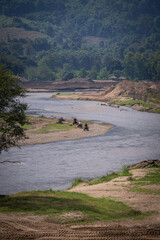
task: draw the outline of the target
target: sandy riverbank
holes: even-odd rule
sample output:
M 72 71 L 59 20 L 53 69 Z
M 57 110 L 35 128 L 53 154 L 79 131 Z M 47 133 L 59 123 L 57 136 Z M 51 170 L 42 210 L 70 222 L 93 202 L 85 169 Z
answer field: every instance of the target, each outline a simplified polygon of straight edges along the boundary
M 36 133 L 36 130 L 38 130 L 51 124 L 53 124 L 57 121 L 55 119 L 37 118 L 37 121 L 33 121 L 35 122 L 31 125 L 33 129 L 28 129 L 26 132 L 26 137 L 28 137 L 24 140 L 21 140 L 19 143 L 20 146 L 27 145 L 42 144 L 46 143 L 62 141 L 67 140 L 73 140 L 93 137 L 105 134 L 111 130 L 113 126 L 110 124 L 98 124 L 92 123 L 94 124 L 89 124 L 89 131 L 85 131 L 82 129 L 75 127 L 70 126 L 69 130 L 63 131 L 50 131 L 42 133 Z M 66 120 L 66 124 L 65 122 L 64 125 L 71 125 L 72 120 Z
M 67 219 L 84 217 L 77 211 L 62 215 L 66 217 L 66 224 L 60 225 L 48 220 L 47 216 L 41 216 L 23 213 L 0 213 L 0 238 L 5 240 L 10 239 L 14 240 L 19 239 L 52 239 L 71 240 L 75 239 L 78 240 L 82 239 L 87 240 L 99 240 L 143 240 L 160 239 L 160 207 L 159 203 L 160 199 L 158 192 L 160 188 L 160 185 L 156 184 L 141 186 L 141 188 L 147 191 L 136 192 L 132 191 L 134 186 L 133 183 L 141 179 L 141 178 L 154 171 L 154 168 L 144 168 L 143 164 L 147 165 L 145 160 L 139 170 L 137 165 L 129 170 L 132 175 L 133 181 L 127 176 L 121 176 L 109 181 L 94 185 L 88 185 L 86 182 L 68 191 L 79 192 L 98 198 L 110 198 L 119 201 L 123 201 L 129 206 L 144 213 L 149 212 L 152 214 L 143 218 L 108 221 L 109 222 L 102 222 L 97 219 L 97 223 L 85 225 L 72 225 L 67 224 Z M 153 194 L 153 191 L 157 191 L 157 194 Z M 153 162 L 151 159 L 151 167 Z M 156 161 L 160 164 L 159 160 Z
M 107 103 L 106 106 L 109 104 L 110 105 L 114 107 L 125 106 L 126 106 L 135 110 L 151 112 L 156 113 L 160 113 L 160 103 L 159 99 L 160 89 L 160 84 L 147 81 L 134 82 L 126 80 L 121 82 L 120 82 L 114 86 L 111 86 L 107 88 L 103 92 L 89 93 L 81 93 L 79 94 L 77 93 L 70 95 L 65 94 L 61 94 L 53 95 L 53 98 L 69 100 L 82 100 L 99 101 Z
M 135 179 L 137 181 L 153 171 L 153 168 L 144 168 L 146 169 L 140 168 L 142 169 L 131 169 L 130 172 L 132 174 L 132 178 L 130 178 L 127 176 L 121 176 L 107 182 L 96 184 L 91 185 L 88 183 L 81 183 L 77 186 L 67 191 L 76 192 L 86 194 L 93 197 L 100 198 L 109 198 L 114 200 L 123 202 L 134 209 L 143 213 L 152 212 L 150 216 L 144 218 L 143 220 L 141 219 L 134 220 L 130 219 L 123 221 L 114 221 L 114 224 L 118 223 L 126 226 L 127 227 L 136 226 L 143 227 L 141 226 L 155 225 L 160 226 L 160 194 L 153 194 L 154 190 L 158 192 L 160 189 L 160 185 L 155 184 L 143 186 L 141 187 L 144 191 L 137 192 L 132 190 L 134 187 L 132 179 Z

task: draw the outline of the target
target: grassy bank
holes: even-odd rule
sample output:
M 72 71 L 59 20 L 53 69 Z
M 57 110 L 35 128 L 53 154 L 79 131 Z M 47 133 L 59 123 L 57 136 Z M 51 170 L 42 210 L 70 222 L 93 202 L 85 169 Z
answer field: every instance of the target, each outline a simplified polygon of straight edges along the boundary
M 61 124 L 57 123 L 53 123 L 55 124 L 50 124 L 47 126 L 40 128 L 42 129 L 40 129 L 32 132 L 35 133 L 42 133 L 53 132 L 62 131 L 66 131 L 74 127 L 75 129 L 75 126 L 71 125 L 73 126 L 69 126 L 69 124 L 65 124 L 59 123 Z
M 151 168 L 151 172 L 149 172 L 146 176 L 139 179 L 138 180 L 134 178 L 131 178 L 132 183 L 132 187 L 130 191 L 139 192 L 144 192 L 150 194 L 160 195 L 160 189 L 148 188 L 150 189 L 145 188 L 145 186 L 160 185 L 160 167 L 158 168 Z
M 38 191 L 22 192 L 17 194 L 6 196 L 0 196 L 0 212 L 9 213 L 20 213 L 27 214 L 44 215 L 47 221 L 62 224 L 83 224 L 96 222 L 103 221 L 118 220 L 131 218 L 134 219 L 140 219 L 153 213 L 148 211 L 143 213 L 128 206 L 122 202 L 113 200 L 107 197 L 99 198 L 89 196 L 85 194 L 79 193 L 72 189 L 72 192 L 66 191 L 55 191 L 51 190 L 45 191 Z M 121 172 L 112 173 L 96 180 L 91 180 L 84 183 L 87 185 L 92 185 L 110 181 L 117 178 L 117 180 L 113 183 L 113 187 L 116 186 L 119 176 L 123 183 L 122 186 L 126 180 L 129 184 L 126 190 L 126 194 L 130 192 L 141 193 L 152 195 L 160 195 L 160 191 L 159 187 L 160 183 L 160 161 L 158 160 L 143 161 L 140 168 L 145 168 L 146 174 L 142 177 L 137 177 L 132 170 L 141 170 L 139 169 L 124 166 Z M 82 179 L 77 179 L 73 185 L 75 188 L 78 184 L 82 183 Z M 146 167 L 143 167 L 145 163 Z
M 34 133 L 43 133 L 54 132 L 63 131 L 67 131 L 73 128 L 77 128 L 77 125 L 73 125 L 73 120 L 71 119 L 65 119 L 62 123 L 58 123 L 59 119 L 54 118 L 38 117 L 28 117 L 28 124 L 24 125 L 23 128 L 28 131 Z M 83 125 L 84 124 L 86 123 L 90 125 L 94 123 L 90 121 L 83 121 Z M 36 131 L 35 129 L 36 127 Z
M 141 105 L 145 107 L 152 107 L 153 105 L 154 104 L 150 104 L 145 102 L 141 100 L 135 99 L 137 100 L 132 99 L 131 100 L 119 101 L 114 101 L 110 103 L 113 104 L 117 104 L 122 106 L 127 105 L 133 106 L 133 105 L 137 104 Z
M 85 223 L 89 223 L 97 221 L 105 221 L 121 219 L 128 218 L 135 218 L 144 216 L 138 211 L 136 211 L 121 202 L 117 202 L 106 198 L 96 198 L 90 197 L 84 194 L 48 190 L 49 191 L 40 191 L 24 192 L 13 195 L 2 197 L 0 199 L 0 211 L 6 213 L 17 212 L 30 213 L 38 215 L 48 215 L 48 219 L 53 222 L 64 223 L 78 224 Z M 70 217 L 64 217 L 68 215 L 70 214 Z
M 130 170 L 125 166 L 124 165 L 121 172 L 115 172 L 102 177 L 98 179 L 96 179 L 85 181 L 79 178 L 74 181 L 76 182 L 73 183 L 71 188 L 73 188 L 77 186 L 82 183 L 84 183 L 88 185 L 93 185 L 111 181 L 111 180 L 115 179 L 115 180 L 119 178 L 120 177 L 127 176 L 129 177 L 125 180 L 130 182 L 130 187 L 129 191 L 134 192 L 142 192 L 150 194 L 160 195 L 160 190 L 159 188 L 155 189 L 155 186 L 152 190 L 152 187 L 148 189 L 144 187 L 147 186 L 147 187 L 150 186 L 160 185 L 160 167 L 151 167 L 149 173 L 145 176 L 141 178 L 138 178 L 138 179 L 133 176 L 131 172 L 132 168 Z
M 89 185 L 93 185 L 105 182 L 108 182 L 112 180 L 112 179 L 116 179 L 117 177 L 126 176 L 132 176 L 132 175 L 129 171 L 126 165 L 124 165 L 121 172 L 114 172 L 101 177 L 102 178 L 95 179 L 91 179 L 87 181 L 85 181 L 85 183 L 87 183 Z M 81 178 L 79 178 L 75 180 L 75 183 L 74 181 L 71 188 L 78 186 L 80 183 L 84 182 Z
M 156 113 L 160 113 L 159 100 L 155 101 L 155 99 L 149 99 L 150 101 L 147 100 L 146 102 L 141 100 L 136 99 L 132 99 L 132 98 L 130 99 L 124 100 L 118 99 L 120 100 L 114 100 L 110 102 L 111 106 L 113 103 L 113 105 L 115 104 L 121 106 L 135 107 L 136 105 L 136 109 L 138 106 L 138 109 L 136 110 L 145 111 Z
M 101 178 L 96 179 L 92 179 L 85 181 L 84 181 L 80 178 L 76 179 L 73 183 L 71 188 L 75 187 L 82 183 L 87 183 L 85 184 L 92 185 L 99 184 L 104 182 L 108 182 L 119 177 L 128 176 L 128 179 L 134 187 L 134 190 L 132 191 L 136 191 L 136 185 L 140 190 L 139 186 L 154 185 L 160 185 L 160 167 L 156 166 L 157 167 L 150 167 L 149 166 L 150 172 L 144 177 L 137 179 L 133 177 L 131 172 L 132 168 L 128 169 L 126 165 L 124 165 L 121 172 L 114 172 L 101 177 Z M 147 169 L 148 167 L 142 167 Z M 139 189 L 138 191 L 140 191 Z M 158 190 L 157 192 L 159 192 Z

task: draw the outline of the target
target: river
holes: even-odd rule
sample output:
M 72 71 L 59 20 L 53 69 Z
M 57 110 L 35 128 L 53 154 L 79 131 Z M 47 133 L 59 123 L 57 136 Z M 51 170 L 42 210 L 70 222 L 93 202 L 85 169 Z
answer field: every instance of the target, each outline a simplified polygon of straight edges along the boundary
M 124 165 L 130 165 L 144 160 L 153 159 L 160 159 L 160 114 L 156 114 L 136 111 L 125 107 L 115 108 L 111 107 L 101 106 L 100 102 L 92 101 L 80 101 L 58 100 L 51 98 L 52 93 L 29 93 L 24 100 L 28 104 L 29 108 L 27 111 L 27 115 L 52 117 L 52 116 L 68 118 L 76 117 L 77 119 L 111 123 L 115 127 L 107 134 L 100 136 L 78 140 L 73 140 L 37 145 L 25 146 L 20 149 L 16 147 L 10 148 L 8 152 L 3 152 L 0 156 L 0 194 L 10 194 L 28 190 L 45 190 L 49 189 L 58 190 L 64 190 L 71 186 L 72 182 L 79 177 L 85 180 L 100 177 L 114 171 L 120 171 Z

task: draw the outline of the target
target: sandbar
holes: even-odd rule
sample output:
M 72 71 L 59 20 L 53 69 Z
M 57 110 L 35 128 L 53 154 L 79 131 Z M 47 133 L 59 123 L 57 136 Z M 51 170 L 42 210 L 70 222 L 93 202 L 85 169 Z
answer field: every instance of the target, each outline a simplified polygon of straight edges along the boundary
M 113 127 L 111 124 L 102 124 L 92 123 L 94 124 L 89 125 L 89 131 L 85 131 L 82 129 L 77 128 L 73 128 L 69 130 L 65 131 L 52 132 L 42 133 L 34 133 L 30 132 L 26 133 L 26 139 L 19 142 L 19 146 L 27 145 L 31 145 L 48 143 L 62 141 L 69 140 L 73 140 L 87 138 L 94 137 L 108 133 Z

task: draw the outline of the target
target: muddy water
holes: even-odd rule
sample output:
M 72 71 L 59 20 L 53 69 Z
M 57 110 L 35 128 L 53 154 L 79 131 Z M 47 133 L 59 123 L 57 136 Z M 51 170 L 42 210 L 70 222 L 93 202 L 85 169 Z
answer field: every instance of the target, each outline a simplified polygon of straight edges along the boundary
M 26 190 L 44 190 L 48 189 L 63 190 L 71 186 L 72 182 L 79 177 L 83 179 L 97 178 L 113 171 L 120 171 L 124 164 L 130 165 L 143 160 L 160 158 L 160 115 L 156 114 L 139 112 L 123 107 L 119 109 L 103 106 L 99 102 L 83 101 L 69 101 L 50 99 L 51 93 L 30 93 L 25 99 L 29 106 L 27 114 L 38 116 L 43 115 L 49 117 L 54 116 L 68 118 L 76 117 L 82 120 L 91 120 L 97 122 L 107 122 L 113 124 L 114 128 L 107 134 L 92 138 L 88 138 L 79 140 L 67 141 L 45 144 L 21 147 L 21 149 L 15 148 L 10 148 L 9 152 L 3 152 L 0 156 L 0 194 L 8 194 Z

